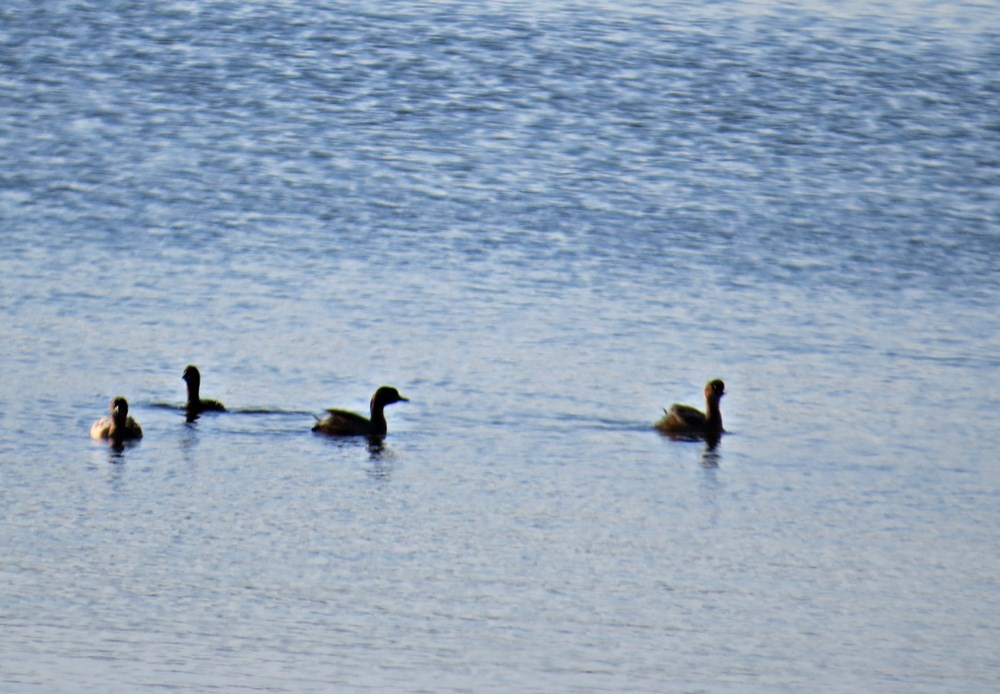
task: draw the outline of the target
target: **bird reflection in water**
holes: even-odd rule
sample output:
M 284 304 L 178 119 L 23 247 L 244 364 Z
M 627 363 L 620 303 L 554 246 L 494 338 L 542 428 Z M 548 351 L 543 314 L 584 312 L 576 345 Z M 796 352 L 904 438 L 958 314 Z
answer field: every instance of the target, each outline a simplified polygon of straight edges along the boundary
M 721 458 L 720 452 L 718 450 L 718 439 L 713 442 L 706 440 L 706 444 L 701 456 L 701 465 L 703 468 L 710 469 L 718 468 L 720 464 Z

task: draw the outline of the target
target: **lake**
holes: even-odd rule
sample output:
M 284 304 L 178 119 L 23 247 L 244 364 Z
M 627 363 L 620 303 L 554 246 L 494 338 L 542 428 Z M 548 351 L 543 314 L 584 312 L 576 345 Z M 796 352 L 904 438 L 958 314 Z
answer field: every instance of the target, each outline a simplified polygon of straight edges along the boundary
M 0 690 L 13 692 L 144 691 L 741 691 L 988 692 L 1000 682 L 1000 86 L 1000 9 L 994 3 L 288 2 L 12 2 L 0 9 L 0 586 Z M 702 388 L 714 377 L 726 380 L 720 445 L 665 439 L 651 426 L 674 401 L 704 407 Z M 309 430 L 327 407 L 364 411 L 381 384 L 396 386 L 410 401 L 386 408 L 389 433 L 382 443 L 318 436 Z M 88 428 L 122 394 L 146 436 L 119 449 L 88 439 Z M 221 399 L 231 411 L 184 420 L 185 365 L 201 368 L 203 396 Z

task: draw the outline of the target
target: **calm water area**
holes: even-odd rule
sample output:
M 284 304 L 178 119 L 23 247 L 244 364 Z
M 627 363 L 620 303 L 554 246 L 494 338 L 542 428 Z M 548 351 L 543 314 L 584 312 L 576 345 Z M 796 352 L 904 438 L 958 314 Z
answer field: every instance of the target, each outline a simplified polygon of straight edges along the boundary
M 6 0 L 0 14 L 0 692 L 507 692 L 985 692 L 1000 689 L 1000 13 L 996 2 L 343 2 Z M 702 386 L 722 377 L 726 433 L 718 447 L 663 438 L 651 425 L 673 401 L 703 407 Z M 389 433 L 382 444 L 311 434 L 314 416 L 333 406 L 362 411 L 382 383 L 411 398 L 387 409 Z M 146 437 L 119 450 L 88 438 L 88 428 L 122 394 Z M 231 411 L 184 421 L 185 365 L 201 367 L 203 395 L 224 401 Z

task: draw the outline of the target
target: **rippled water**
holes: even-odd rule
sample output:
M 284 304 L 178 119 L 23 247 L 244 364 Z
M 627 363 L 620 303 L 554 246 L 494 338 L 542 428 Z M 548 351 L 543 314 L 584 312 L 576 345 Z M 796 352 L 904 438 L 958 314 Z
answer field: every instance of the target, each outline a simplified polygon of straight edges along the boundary
M 0 689 L 12 691 L 264 690 L 545 691 L 987 691 L 1000 680 L 1000 476 L 995 452 L 1000 401 L 1000 11 L 991 3 L 498 3 L 14 2 L 0 7 L 0 522 Z M 663 439 L 649 426 L 672 401 L 699 404 L 704 382 L 724 377 L 726 435 L 717 449 Z M 364 410 L 373 389 L 392 383 L 412 400 L 390 407 L 384 446 L 312 436 L 313 414 L 334 406 Z M 122 393 L 147 435 L 120 452 L 87 440 L 87 428 Z M 184 423 L 182 369 L 200 365 L 204 392 L 235 411 Z

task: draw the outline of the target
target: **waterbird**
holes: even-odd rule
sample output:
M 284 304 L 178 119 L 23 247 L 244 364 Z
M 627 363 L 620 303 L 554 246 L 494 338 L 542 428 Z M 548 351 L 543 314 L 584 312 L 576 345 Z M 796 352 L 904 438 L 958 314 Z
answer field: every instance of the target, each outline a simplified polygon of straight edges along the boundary
M 223 412 L 227 410 L 221 402 L 211 399 L 201 399 L 200 394 L 201 375 L 197 367 L 193 365 L 188 365 L 183 372 L 182 379 L 187 383 L 187 400 L 185 408 L 189 421 L 195 418 L 200 414 L 207 411 Z
M 384 413 L 384 406 L 398 402 L 407 402 L 408 398 L 401 396 L 395 387 L 381 386 L 373 395 L 370 402 L 370 419 L 349 411 L 328 408 L 326 417 L 319 419 L 313 427 L 312 431 L 333 436 L 346 436 L 359 435 L 371 437 L 384 437 L 387 432 L 387 425 Z
M 726 394 L 724 382 L 718 378 L 707 383 L 704 390 L 707 411 L 703 413 L 692 406 L 674 403 L 669 410 L 664 409 L 665 415 L 653 425 L 659 431 L 673 438 L 683 438 L 688 439 L 703 438 L 711 442 L 717 442 L 724 430 L 720 408 L 720 400 Z
M 140 426 L 133 417 L 128 415 L 128 404 L 125 398 L 117 395 L 111 402 L 109 407 L 110 415 L 102 417 L 93 424 L 90 430 L 90 438 L 97 440 L 110 440 L 117 443 L 127 440 L 133 440 L 142 438 L 143 434 Z

